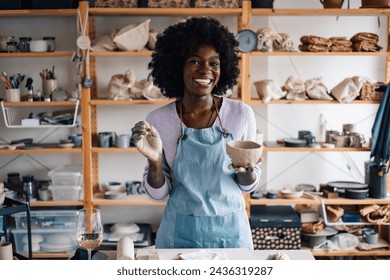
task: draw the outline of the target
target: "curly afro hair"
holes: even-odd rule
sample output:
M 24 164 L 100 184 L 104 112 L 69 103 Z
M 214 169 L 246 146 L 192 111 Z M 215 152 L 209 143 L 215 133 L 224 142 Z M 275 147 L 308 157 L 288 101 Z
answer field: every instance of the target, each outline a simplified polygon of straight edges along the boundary
M 238 43 L 232 33 L 216 19 L 209 17 L 192 17 L 187 20 L 168 27 L 162 34 L 158 36 L 154 52 L 151 60 L 148 65 L 148 69 L 151 70 L 149 76 L 153 77 L 154 84 L 160 88 L 162 94 L 170 98 L 182 98 L 184 91 L 183 71 L 185 61 L 191 53 L 195 51 L 202 45 L 213 45 L 220 57 L 220 79 L 217 85 L 213 89 L 212 93 L 216 95 L 221 95 L 238 83 L 236 82 L 240 72 L 238 65 L 239 61 L 236 51 Z

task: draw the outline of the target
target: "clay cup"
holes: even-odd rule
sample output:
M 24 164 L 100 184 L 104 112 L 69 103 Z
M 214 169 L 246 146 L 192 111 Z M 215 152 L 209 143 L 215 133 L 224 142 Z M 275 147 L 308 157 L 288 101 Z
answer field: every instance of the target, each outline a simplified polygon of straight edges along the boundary
M 232 164 L 236 167 L 242 167 L 247 168 L 252 167 L 261 160 L 262 152 L 262 146 L 256 142 L 252 141 L 233 140 L 228 142 L 226 146 L 227 152 L 232 161 Z

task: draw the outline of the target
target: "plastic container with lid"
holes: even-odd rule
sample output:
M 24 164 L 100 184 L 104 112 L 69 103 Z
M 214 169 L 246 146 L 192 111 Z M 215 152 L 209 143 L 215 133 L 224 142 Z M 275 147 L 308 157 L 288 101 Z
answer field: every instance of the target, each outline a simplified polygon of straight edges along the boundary
M 50 171 L 49 171 L 48 175 L 54 186 L 81 186 L 82 184 L 82 167 L 78 165 L 64 165 L 66 166 L 58 167 L 56 168 Z
M 75 229 L 76 227 L 78 212 L 77 210 L 31 210 L 30 215 L 32 229 L 44 229 L 48 230 L 59 229 Z M 27 229 L 27 216 L 26 212 L 19 212 L 20 213 L 11 214 L 15 221 L 15 225 L 16 229 Z
M 48 187 L 51 192 L 53 197 L 54 202 L 55 201 L 78 201 L 80 197 L 81 187 L 82 186 L 72 186 L 52 185 Z

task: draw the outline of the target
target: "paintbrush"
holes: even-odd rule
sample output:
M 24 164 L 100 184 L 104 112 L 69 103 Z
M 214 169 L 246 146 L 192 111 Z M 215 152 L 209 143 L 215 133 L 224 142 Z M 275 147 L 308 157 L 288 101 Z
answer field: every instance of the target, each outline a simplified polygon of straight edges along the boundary
M 3 76 L 1 78 L 3 81 L 6 87 L 6 89 L 11 89 L 12 87 L 8 80 L 9 79 L 5 79 L 7 78 Z

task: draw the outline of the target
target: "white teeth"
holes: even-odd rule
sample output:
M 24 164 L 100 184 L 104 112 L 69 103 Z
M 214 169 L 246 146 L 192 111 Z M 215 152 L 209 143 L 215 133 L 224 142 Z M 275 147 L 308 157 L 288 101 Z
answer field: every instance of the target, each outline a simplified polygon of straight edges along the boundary
M 207 85 L 205 84 L 210 84 L 211 83 L 211 79 L 193 79 L 198 83 L 203 84 Z

